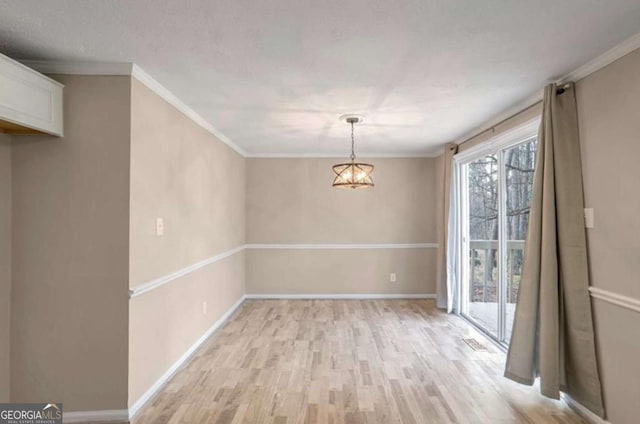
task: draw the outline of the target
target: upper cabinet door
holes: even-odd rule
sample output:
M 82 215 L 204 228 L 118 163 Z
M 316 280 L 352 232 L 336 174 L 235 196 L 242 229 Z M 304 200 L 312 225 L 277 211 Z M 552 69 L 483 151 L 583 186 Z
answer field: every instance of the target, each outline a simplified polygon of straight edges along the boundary
M 0 132 L 20 134 L 43 133 L 59 136 L 63 136 L 63 85 L 5 56 L 0 54 Z

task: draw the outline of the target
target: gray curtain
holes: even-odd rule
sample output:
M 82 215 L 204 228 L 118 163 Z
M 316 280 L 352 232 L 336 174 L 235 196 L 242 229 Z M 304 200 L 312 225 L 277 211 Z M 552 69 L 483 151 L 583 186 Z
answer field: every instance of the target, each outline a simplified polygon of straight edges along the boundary
M 453 296 L 452 289 L 456 286 L 448 283 L 450 279 L 449 265 L 450 261 L 448 259 L 450 248 L 449 244 L 450 234 L 450 209 L 451 211 L 452 174 L 453 156 L 457 153 L 458 147 L 456 144 L 446 144 L 443 160 L 443 194 L 441 231 L 439 237 L 439 242 L 437 272 L 436 303 L 437 307 L 444 309 L 451 313 L 453 302 Z
M 591 306 L 588 289 L 589 285 L 587 250 L 583 210 L 584 206 L 581 163 L 574 86 L 570 85 L 559 90 L 554 84 L 545 88 L 542 120 L 539 132 L 534 182 L 522 277 L 512 336 L 506 364 L 505 376 L 518 382 L 530 385 L 539 377 L 541 394 L 558 399 L 561 390 L 598 415 L 605 416 L 597 366 Z

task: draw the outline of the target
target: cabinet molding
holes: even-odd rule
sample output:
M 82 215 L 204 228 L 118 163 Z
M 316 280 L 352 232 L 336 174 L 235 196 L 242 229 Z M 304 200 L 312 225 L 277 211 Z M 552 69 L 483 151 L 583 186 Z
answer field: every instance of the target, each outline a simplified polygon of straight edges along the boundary
M 63 85 L 5 56 L 0 54 L 0 130 L 11 134 L 24 134 L 43 133 L 59 136 L 63 136 Z

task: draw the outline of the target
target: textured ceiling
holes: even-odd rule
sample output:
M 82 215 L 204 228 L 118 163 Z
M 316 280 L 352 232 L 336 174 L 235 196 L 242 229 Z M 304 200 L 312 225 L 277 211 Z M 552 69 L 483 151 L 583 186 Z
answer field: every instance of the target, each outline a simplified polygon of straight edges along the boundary
M 210 1 L 141 0 L 0 1 L 0 51 L 17 59 L 125 62 L 135 62 L 249 154 L 348 154 L 348 127 L 336 119 L 343 113 L 360 113 L 367 119 L 356 131 L 357 150 L 373 154 L 429 154 L 537 91 L 547 82 L 564 75 L 640 30 L 640 0 L 428 0 L 406 1 L 374 0 Z

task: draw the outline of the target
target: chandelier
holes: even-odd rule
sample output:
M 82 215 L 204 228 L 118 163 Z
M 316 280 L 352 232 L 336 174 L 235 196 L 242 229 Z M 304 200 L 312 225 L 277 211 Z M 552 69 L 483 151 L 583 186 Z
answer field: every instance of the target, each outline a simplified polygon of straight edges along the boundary
M 351 163 L 345 163 L 337 164 L 332 167 L 333 171 L 336 175 L 332 185 L 333 187 L 342 188 L 349 188 L 356 189 L 373 187 L 374 185 L 371 175 L 374 169 L 373 165 L 364 163 L 356 162 L 354 134 L 354 124 L 362 122 L 362 117 L 353 115 L 345 115 L 340 118 L 351 125 Z

